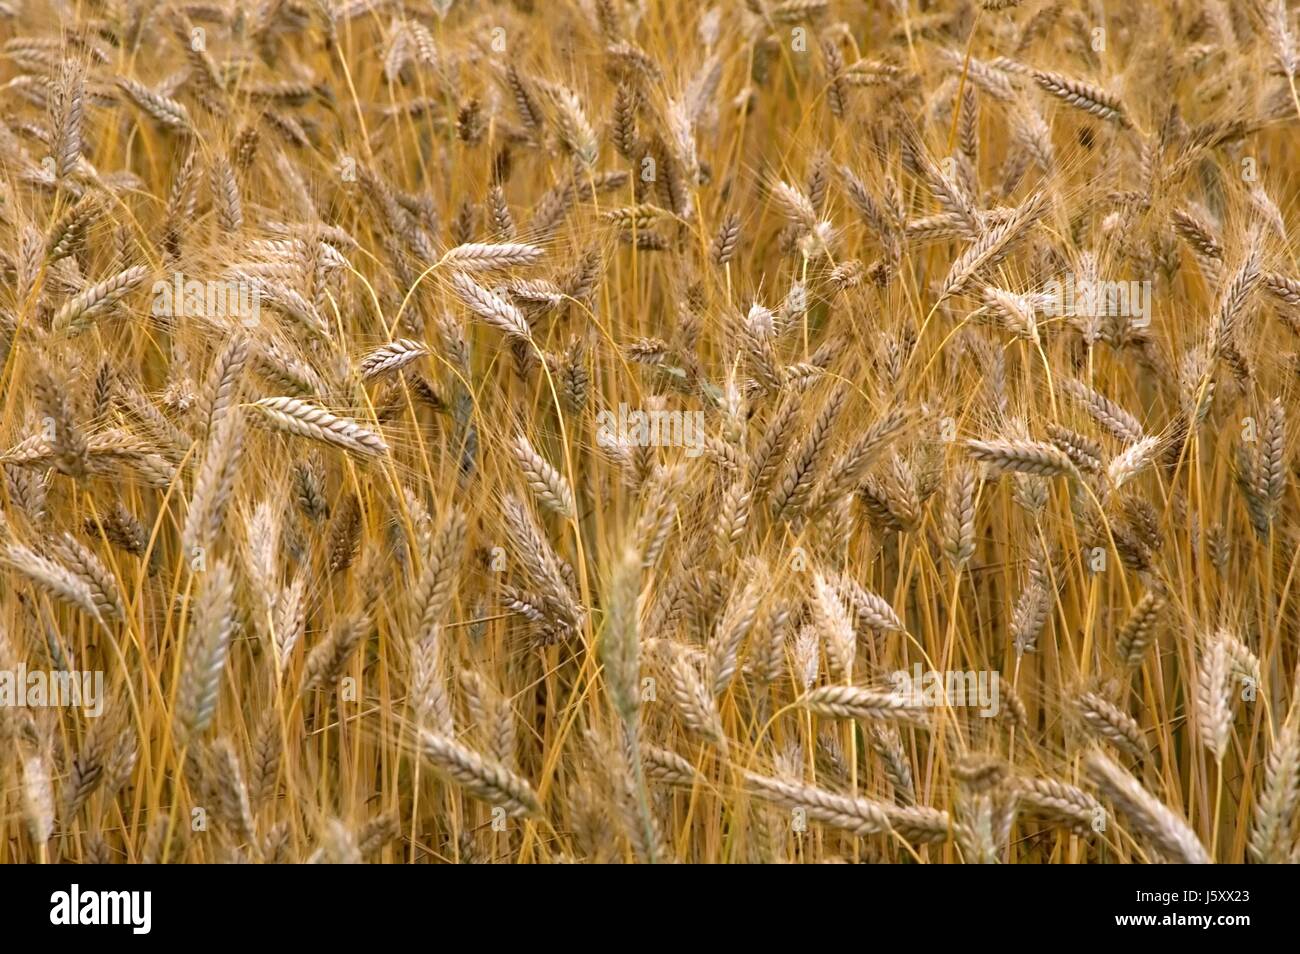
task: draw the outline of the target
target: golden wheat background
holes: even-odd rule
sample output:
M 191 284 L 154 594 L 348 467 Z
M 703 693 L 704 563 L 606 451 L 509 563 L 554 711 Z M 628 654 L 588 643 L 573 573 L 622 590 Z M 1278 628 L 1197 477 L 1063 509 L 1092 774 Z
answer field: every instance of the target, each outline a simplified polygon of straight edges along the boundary
M 1296 678 L 1300 542 L 1293 442 L 1300 274 L 1290 237 L 1300 116 L 1294 17 L 1284 1 L 788 0 L 73 2 L 0 1 L 0 465 L 0 862 L 1284 862 L 1296 860 L 1300 725 Z M 20 673 L 104 673 L 103 710 L 25 705 Z M 1135 292 L 1061 309 L 1062 284 Z M 948 692 L 903 693 L 898 672 L 935 673 Z M 662 426 L 655 435 L 609 427 L 641 413 Z

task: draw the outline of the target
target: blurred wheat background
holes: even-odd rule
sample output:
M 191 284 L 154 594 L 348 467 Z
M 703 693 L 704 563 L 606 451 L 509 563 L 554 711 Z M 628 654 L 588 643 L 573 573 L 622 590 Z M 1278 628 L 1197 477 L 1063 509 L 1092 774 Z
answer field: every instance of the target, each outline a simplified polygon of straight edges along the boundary
M 1296 684 L 1299 534 L 1293 440 L 1300 274 L 1290 237 L 1300 116 L 1295 16 L 1284 0 L 1105 3 L 1098 0 L 717 0 L 94 2 L 0 1 L 0 862 L 679 862 L 1122 863 L 1296 861 L 1300 734 Z M 20 674 L 103 674 L 102 709 L 34 705 Z M 1061 287 L 1133 291 L 1126 296 L 1059 307 Z M 897 671 L 935 675 L 944 692 L 905 693 Z

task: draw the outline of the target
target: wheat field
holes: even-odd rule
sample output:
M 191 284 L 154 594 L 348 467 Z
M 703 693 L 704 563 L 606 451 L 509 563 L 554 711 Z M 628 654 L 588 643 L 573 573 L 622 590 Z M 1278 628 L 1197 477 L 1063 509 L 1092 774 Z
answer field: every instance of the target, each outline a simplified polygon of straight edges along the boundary
M 1290 235 L 1300 131 L 1296 16 L 1284 0 L 1024 0 L 513 0 L 178 2 L 0 0 L 0 862 L 147 863 L 1283 863 L 1298 860 L 1300 507 L 1295 448 L 1300 269 Z

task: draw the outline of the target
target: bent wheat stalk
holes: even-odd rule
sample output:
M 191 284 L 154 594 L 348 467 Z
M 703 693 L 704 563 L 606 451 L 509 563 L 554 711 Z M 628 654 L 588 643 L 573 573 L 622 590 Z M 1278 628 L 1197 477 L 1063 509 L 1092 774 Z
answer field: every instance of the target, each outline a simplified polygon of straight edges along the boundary
M 364 456 L 381 456 L 388 453 L 388 447 L 381 437 L 349 419 L 341 417 L 305 400 L 287 396 L 260 399 L 254 405 L 262 414 L 267 424 L 274 429 L 345 449 Z
M 540 805 L 532 788 L 525 780 L 494 761 L 445 736 L 421 729 L 418 740 L 419 750 L 433 765 L 473 796 L 506 809 L 511 817 L 531 816 L 540 813 Z

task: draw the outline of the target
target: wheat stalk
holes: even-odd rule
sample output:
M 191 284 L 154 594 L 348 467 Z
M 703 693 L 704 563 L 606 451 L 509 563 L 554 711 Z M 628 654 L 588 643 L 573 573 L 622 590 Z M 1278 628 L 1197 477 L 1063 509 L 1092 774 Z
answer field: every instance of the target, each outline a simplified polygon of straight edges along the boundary
M 419 752 L 466 792 L 491 804 L 505 808 L 511 817 L 534 815 L 541 810 L 535 793 L 527 781 L 495 762 L 471 750 L 453 739 L 426 730 L 419 733 Z
M 1212 861 L 1204 847 L 1184 821 L 1147 791 L 1139 781 L 1100 752 L 1093 751 L 1087 756 L 1086 765 L 1089 775 L 1118 811 L 1170 861 L 1187 864 L 1206 864 Z
M 342 448 L 364 456 L 382 456 L 388 452 L 388 447 L 381 437 L 349 419 L 341 417 L 305 400 L 286 396 L 263 398 L 253 405 L 262 413 L 266 422 L 274 429 L 304 437 L 329 445 Z

